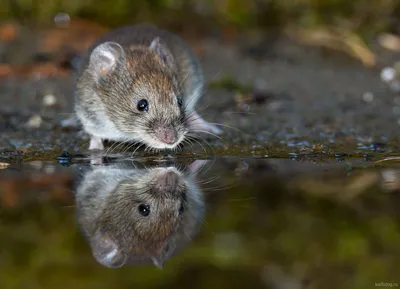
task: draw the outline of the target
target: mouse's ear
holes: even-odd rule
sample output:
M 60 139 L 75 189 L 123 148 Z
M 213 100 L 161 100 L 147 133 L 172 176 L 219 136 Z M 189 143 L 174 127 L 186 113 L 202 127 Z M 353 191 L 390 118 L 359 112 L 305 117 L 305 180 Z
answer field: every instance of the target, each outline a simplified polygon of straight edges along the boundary
M 171 52 L 161 41 L 159 37 L 156 37 L 151 43 L 149 47 L 149 48 L 157 54 L 164 63 L 166 65 L 170 68 L 170 69 L 175 70 L 175 62 L 173 56 Z
M 116 243 L 112 239 L 105 235 L 97 231 L 92 241 L 92 249 L 93 255 L 98 262 L 103 265 L 110 268 L 118 268 L 124 265 L 126 260 L 125 256 L 119 249 Z
M 106 75 L 113 70 L 116 66 L 119 60 L 122 56 L 124 52 L 122 47 L 118 43 L 112 42 L 105 42 L 96 47 L 92 52 L 90 58 L 89 68 L 93 75 L 97 77 L 101 77 Z

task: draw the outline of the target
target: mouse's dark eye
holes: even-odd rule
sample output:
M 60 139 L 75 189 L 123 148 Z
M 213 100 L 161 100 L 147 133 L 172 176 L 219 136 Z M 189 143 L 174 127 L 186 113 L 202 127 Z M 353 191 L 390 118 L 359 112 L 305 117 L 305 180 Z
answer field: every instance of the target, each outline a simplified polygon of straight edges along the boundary
M 184 208 L 182 204 L 178 212 L 179 215 L 183 214 L 184 210 Z
M 140 204 L 138 208 L 139 212 L 141 215 L 146 217 L 147 216 L 150 214 L 150 206 L 146 204 Z
M 137 107 L 137 109 L 140 111 L 148 111 L 148 101 L 146 99 L 142 99 L 138 102 Z
M 180 107 L 184 104 L 183 103 L 182 97 L 178 97 L 178 104 Z

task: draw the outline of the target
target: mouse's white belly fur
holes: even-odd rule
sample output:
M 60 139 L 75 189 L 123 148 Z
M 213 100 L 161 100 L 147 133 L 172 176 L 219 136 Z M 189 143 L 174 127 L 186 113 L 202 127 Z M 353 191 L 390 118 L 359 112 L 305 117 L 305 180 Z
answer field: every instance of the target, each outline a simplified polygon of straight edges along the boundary
M 76 107 L 76 116 L 80 119 L 85 131 L 92 136 L 97 137 L 103 139 L 108 139 L 118 141 L 126 141 L 129 139 L 133 140 L 133 137 L 127 135 L 119 130 L 115 125 L 109 118 L 100 100 L 94 92 L 93 98 L 99 99 L 98 103 L 99 105 L 98 109 L 95 114 L 95 120 L 87 115 L 89 114 L 83 112 L 84 108 L 80 107 Z

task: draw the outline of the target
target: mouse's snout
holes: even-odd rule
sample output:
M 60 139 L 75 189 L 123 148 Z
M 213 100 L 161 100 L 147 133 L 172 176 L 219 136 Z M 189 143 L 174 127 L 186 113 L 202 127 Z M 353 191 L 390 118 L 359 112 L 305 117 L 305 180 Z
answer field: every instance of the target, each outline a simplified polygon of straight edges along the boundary
M 175 189 L 177 185 L 179 180 L 179 176 L 174 172 L 170 171 L 171 172 L 167 172 L 165 176 L 165 187 L 171 190 L 175 190 Z
M 156 186 L 157 191 L 162 192 L 160 193 L 167 194 L 174 193 L 179 185 L 180 177 L 175 171 L 165 171 L 167 172 L 163 172 L 157 177 Z
M 177 134 L 176 130 L 172 127 L 168 127 L 160 126 L 162 127 L 157 127 L 155 130 L 155 134 L 158 139 L 163 142 L 167 144 L 174 144 L 177 140 Z

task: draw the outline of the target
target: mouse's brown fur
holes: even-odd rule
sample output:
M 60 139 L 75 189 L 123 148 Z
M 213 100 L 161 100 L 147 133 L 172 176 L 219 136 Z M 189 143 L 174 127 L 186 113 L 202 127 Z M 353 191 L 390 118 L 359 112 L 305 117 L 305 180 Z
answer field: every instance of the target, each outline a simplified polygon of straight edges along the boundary
M 144 143 L 153 148 L 174 148 L 181 143 L 188 131 L 202 130 L 207 132 L 220 133 L 219 129 L 205 121 L 195 112 L 194 108 L 202 93 L 204 79 L 200 66 L 190 48 L 178 37 L 168 32 L 151 25 L 137 25 L 119 28 L 107 34 L 96 42 L 88 52 L 83 61 L 78 76 L 76 92 L 76 113 L 84 128 L 92 136 L 90 149 L 103 149 L 102 140 L 107 139 L 121 141 L 132 141 Z M 138 105 L 141 100 L 147 100 L 146 111 L 140 111 Z
M 103 167 L 95 167 L 84 174 L 76 193 L 76 203 L 78 219 L 81 229 L 91 245 L 93 253 L 97 261 L 108 267 L 119 267 L 129 263 L 138 265 L 152 263 L 160 267 L 168 259 L 179 251 L 189 242 L 201 223 L 204 210 L 204 205 L 201 193 L 194 182 L 193 175 L 182 174 L 173 167 L 166 168 L 140 169 L 130 169 L 121 164 Z M 149 205 L 149 216 L 143 216 L 140 212 L 139 206 L 144 204 Z

